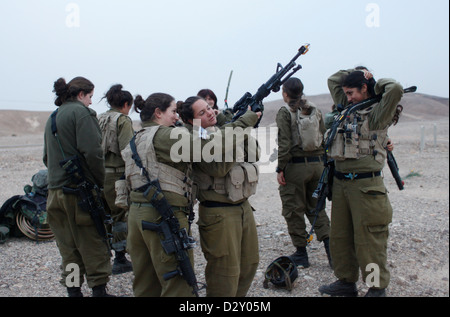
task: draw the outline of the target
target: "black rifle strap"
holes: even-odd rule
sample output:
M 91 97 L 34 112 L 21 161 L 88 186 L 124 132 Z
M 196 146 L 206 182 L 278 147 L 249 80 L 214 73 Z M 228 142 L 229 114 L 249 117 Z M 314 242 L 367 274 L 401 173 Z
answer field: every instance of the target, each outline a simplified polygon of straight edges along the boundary
M 58 136 L 57 131 L 56 121 L 56 117 L 58 110 L 57 108 L 51 115 L 51 127 L 52 133 L 55 137 L 57 141 L 62 154 L 63 159 L 66 159 L 65 154 L 64 152 Z
M 151 183 L 151 180 L 149 175 L 145 167 L 143 166 L 142 161 L 137 151 L 136 143 L 135 141 L 136 137 L 136 133 L 130 141 L 130 148 L 132 152 L 132 157 L 136 164 L 141 170 L 142 174 L 146 177 L 149 183 Z M 189 217 L 189 232 L 190 232 L 193 219 L 195 216 L 193 209 L 194 208 L 190 208 Z

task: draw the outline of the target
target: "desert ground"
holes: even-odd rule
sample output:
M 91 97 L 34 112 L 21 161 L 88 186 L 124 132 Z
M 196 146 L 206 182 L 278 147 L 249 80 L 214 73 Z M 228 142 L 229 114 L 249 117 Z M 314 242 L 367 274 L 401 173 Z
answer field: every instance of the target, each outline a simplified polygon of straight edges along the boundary
M 405 182 L 405 190 L 399 191 L 387 165 L 384 170 L 384 179 L 394 211 L 388 246 L 388 264 L 391 274 L 391 281 L 386 294 L 391 297 L 449 297 L 449 123 L 447 98 L 446 112 L 423 117 L 418 113 L 410 114 L 389 130 L 389 134 L 395 145 L 394 154 L 400 169 L 400 174 Z M 262 173 L 257 192 L 250 200 L 254 208 L 258 228 L 260 260 L 258 270 L 248 295 L 250 297 L 320 297 L 318 286 L 336 281 L 328 263 L 323 245 L 315 240 L 307 247 L 311 266 L 300 270 L 292 292 L 271 286 L 267 289 L 263 288 L 264 273 L 267 267 L 273 260 L 282 255 L 290 255 L 294 251 L 281 210 L 276 173 Z M 66 297 L 66 290 L 59 284 L 60 272 L 60 257 L 55 241 L 37 242 L 25 238 L 12 238 L 0 246 L 0 297 Z M 0 128 L 0 142 L 0 205 L 13 195 L 23 194 L 23 186 L 31 183 L 31 176 L 39 170 L 45 168 L 42 162 L 43 138 L 42 129 L 21 133 L 20 122 L 14 132 Z M 129 297 L 133 296 L 132 288 L 133 272 L 112 276 L 108 286 L 109 293 Z M 195 250 L 195 270 L 199 281 L 204 281 L 205 261 L 199 246 Z M 361 280 L 357 285 L 361 297 L 367 290 L 367 286 Z M 82 289 L 86 297 L 91 295 L 90 291 L 85 284 Z M 425 138 L 421 149 L 421 132 L 423 128 Z M 197 225 L 193 225 L 194 237 L 198 237 Z M 331 203 L 327 201 L 327 214 L 331 213 Z M 205 292 L 201 291 L 199 296 L 205 296 Z

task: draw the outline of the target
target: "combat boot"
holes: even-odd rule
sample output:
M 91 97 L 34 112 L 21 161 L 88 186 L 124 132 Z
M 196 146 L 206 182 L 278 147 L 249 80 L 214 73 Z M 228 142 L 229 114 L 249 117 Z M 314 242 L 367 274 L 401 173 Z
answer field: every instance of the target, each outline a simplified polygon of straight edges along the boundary
M 319 292 L 322 294 L 326 294 L 332 296 L 352 297 L 356 297 L 358 293 L 356 287 L 356 283 L 351 283 L 338 280 L 338 281 L 328 285 L 324 285 L 320 287 L 319 288 Z
M 333 268 L 333 265 L 330 252 L 329 245 L 329 238 L 326 238 L 323 240 L 324 246 L 328 260 L 330 268 Z
M 364 297 L 386 297 L 386 294 L 385 289 L 379 289 L 369 288 L 368 292 L 366 293 Z
M 68 297 L 83 297 L 83 295 L 81 291 L 81 287 L 67 287 Z
M 115 256 L 112 269 L 112 273 L 113 275 L 120 274 L 132 271 L 132 263 L 126 258 L 124 250 L 120 252 L 115 252 Z
M 117 297 L 106 292 L 106 284 L 104 284 L 102 285 L 94 286 L 92 289 L 92 296 L 95 297 Z
M 308 253 L 307 255 L 306 247 L 298 247 L 296 252 L 291 255 L 290 256 L 290 257 L 294 263 L 298 266 L 305 268 L 307 268 L 310 266 L 308 258 Z

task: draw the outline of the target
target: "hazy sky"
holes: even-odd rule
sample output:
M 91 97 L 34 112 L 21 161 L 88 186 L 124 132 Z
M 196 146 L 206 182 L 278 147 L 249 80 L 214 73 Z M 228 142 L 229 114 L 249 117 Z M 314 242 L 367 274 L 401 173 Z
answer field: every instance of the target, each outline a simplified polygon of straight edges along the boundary
M 278 62 L 285 66 L 304 43 L 311 43 L 310 51 L 296 61 L 304 67 L 294 75 L 303 80 L 306 96 L 328 93 L 326 82 L 329 75 L 339 70 L 364 65 L 373 71 L 375 78 L 393 77 L 405 86 L 418 85 L 418 92 L 445 97 L 449 97 L 449 2 L 445 0 L 340 0 L 157 0 L 73 0 L 0 0 L 0 52 L 1 86 L 0 109 L 51 111 L 56 108 L 54 104 L 53 82 L 61 76 L 68 81 L 76 76 L 85 76 L 96 85 L 93 108 L 99 113 L 108 109 L 101 98 L 111 85 L 120 83 L 134 95 L 141 94 L 145 97 L 154 92 L 167 92 L 180 101 L 196 94 L 201 88 L 210 88 L 215 92 L 222 108 L 229 74 L 233 70 L 228 100 L 230 106 L 247 91 L 254 94 L 259 86 L 268 80 L 274 73 Z M 280 93 L 272 93 L 266 100 L 281 99 Z

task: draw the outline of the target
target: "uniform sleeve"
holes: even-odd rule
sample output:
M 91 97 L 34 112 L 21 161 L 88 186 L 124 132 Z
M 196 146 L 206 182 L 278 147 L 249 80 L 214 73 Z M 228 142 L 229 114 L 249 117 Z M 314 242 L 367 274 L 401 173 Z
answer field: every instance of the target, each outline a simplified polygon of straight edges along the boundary
M 276 118 L 276 122 L 278 129 L 278 169 L 284 170 L 288 162 L 291 160 L 292 156 L 290 152 L 292 145 L 291 119 L 291 116 L 288 110 L 283 107 L 278 112 Z
M 347 98 L 342 88 L 342 79 L 353 71 L 353 69 L 348 69 L 350 70 L 341 70 L 336 73 L 332 75 L 328 78 L 328 87 L 332 98 L 335 105 L 342 104 L 340 105 L 346 106 L 348 103 Z
M 119 148 L 121 152 L 127 145 L 128 145 L 134 134 L 133 126 L 131 118 L 127 116 L 122 116 L 119 118 L 118 125 L 118 136 Z
M 103 152 L 101 145 L 102 141 L 102 134 L 94 111 L 90 112 L 90 114 L 80 118 L 77 122 L 76 133 L 78 151 L 84 156 L 90 172 L 94 178 L 95 183 L 99 186 L 103 188 L 105 174 L 105 170 Z
M 380 130 L 385 128 L 391 124 L 398 104 L 403 96 L 403 87 L 399 83 L 392 79 L 381 79 L 376 82 L 375 88 L 375 93 L 378 95 L 382 94 L 382 99 L 374 109 L 370 116 L 369 120 L 369 127 L 373 130 Z

